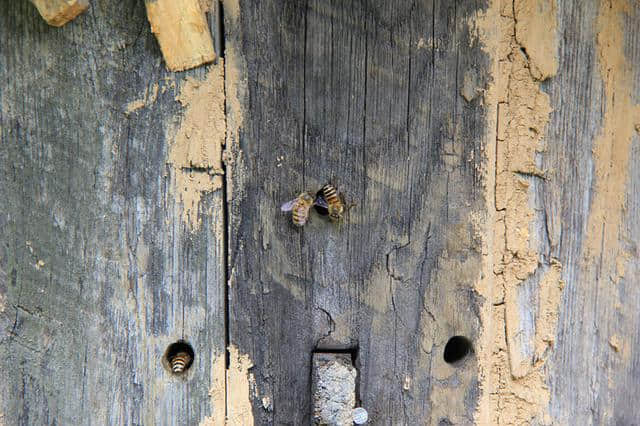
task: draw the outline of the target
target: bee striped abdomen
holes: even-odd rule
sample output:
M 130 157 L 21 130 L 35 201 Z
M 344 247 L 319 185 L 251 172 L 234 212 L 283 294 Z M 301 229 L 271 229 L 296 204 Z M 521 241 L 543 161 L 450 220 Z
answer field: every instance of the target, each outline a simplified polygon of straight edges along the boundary
M 292 220 L 295 225 L 300 226 L 305 225 L 308 219 L 309 215 L 309 211 L 314 202 L 314 198 L 310 194 L 306 192 L 299 195 L 295 201 L 292 210 Z
M 330 184 L 325 184 L 321 189 L 322 195 L 326 201 L 328 208 L 329 216 L 333 221 L 337 221 L 341 219 L 344 211 L 344 205 L 335 187 Z
M 307 211 L 303 205 L 297 205 L 293 210 L 292 215 L 294 224 L 301 226 L 305 224 L 307 219 L 308 214 Z
M 338 197 L 336 188 L 331 185 L 327 184 L 328 185 L 324 185 L 322 189 L 322 193 L 325 199 L 329 205 L 337 203 L 340 203 L 339 197 Z
M 171 368 L 173 373 L 182 373 L 191 362 L 191 356 L 185 352 L 180 352 L 174 356 L 171 360 Z

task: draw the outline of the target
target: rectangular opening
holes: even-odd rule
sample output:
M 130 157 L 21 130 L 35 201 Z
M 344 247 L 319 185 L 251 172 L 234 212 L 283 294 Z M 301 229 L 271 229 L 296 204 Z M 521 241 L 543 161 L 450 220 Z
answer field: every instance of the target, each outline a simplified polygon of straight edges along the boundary
M 339 424 L 351 415 L 354 408 L 361 405 L 359 387 L 360 372 L 357 364 L 359 351 L 358 345 L 344 348 L 316 348 L 311 352 L 310 387 L 312 403 L 312 410 L 311 417 L 314 424 Z M 343 402 L 344 406 L 339 410 L 333 412 L 334 417 L 329 418 L 327 412 L 323 407 L 329 399 L 335 408 L 336 399 Z
M 357 368 L 357 362 L 359 350 L 358 345 L 350 347 L 344 348 L 326 348 L 318 347 L 312 351 L 312 357 L 314 353 L 315 354 L 350 354 L 352 363 L 353 366 Z

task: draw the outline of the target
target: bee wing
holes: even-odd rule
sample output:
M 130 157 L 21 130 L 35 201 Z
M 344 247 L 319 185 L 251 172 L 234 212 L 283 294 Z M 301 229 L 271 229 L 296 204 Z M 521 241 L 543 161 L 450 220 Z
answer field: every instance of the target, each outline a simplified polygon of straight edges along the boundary
M 317 196 L 314 202 L 315 206 L 316 205 L 323 208 L 328 208 L 328 204 L 326 200 L 323 196 Z
M 285 203 L 281 206 L 281 211 L 286 212 L 293 210 L 293 208 L 297 199 L 293 199 Z

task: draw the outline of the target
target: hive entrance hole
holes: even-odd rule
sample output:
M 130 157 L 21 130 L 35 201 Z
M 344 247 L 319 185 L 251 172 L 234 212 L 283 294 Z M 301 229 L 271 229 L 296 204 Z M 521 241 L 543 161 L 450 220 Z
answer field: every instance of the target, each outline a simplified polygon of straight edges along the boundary
M 449 340 L 445 346 L 444 351 L 444 361 L 450 364 L 456 363 L 462 360 L 470 353 L 472 349 L 472 345 L 470 340 L 463 336 L 452 336 Z
M 185 341 L 181 340 L 176 342 L 175 342 L 168 346 L 163 357 L 163 364 L 168 371 L 175 375 L 182 375 L 190 368 L 193 363 L 195 354 L 191 345 Z

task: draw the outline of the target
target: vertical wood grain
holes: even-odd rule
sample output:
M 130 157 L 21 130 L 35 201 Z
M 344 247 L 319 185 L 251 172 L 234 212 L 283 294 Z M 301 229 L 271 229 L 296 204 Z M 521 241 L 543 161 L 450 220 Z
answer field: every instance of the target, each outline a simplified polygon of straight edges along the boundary
M 124 2 L 94 1 L 88 12 L 59 30 L 47 26 L 28 2 L 3 2 L 0 6 L 0 81 L 0 277 L 0 371 L 0 413 L 5 424 L 194 424 L 212 412 L 209 397 L 212 357 L 224 354 L 224 285 L 222 241 L 216 230 L 222 227 L 222 192 L 205 195 L 201 205 L 203 222 L 200 231 L 192 234 L 184 222 L 169 184 L 173 170 L 165 164 L 169 143 L 165 129 L 180 116 L 180 106 L 174 99 L 185 75 L 201 77 L 206 69 L 180 75 L 166 73 L 157 44 L 146 21 L 144 3 L 132 0 Z M 185 379 L 175 379 L 167 373 L 159 362 L 168 344 L 183 338 L 194 346 L 195 360 Z M 146 106 L 125 115 L 128 103 L 142 98 Z M 158 88 L 157 100 L 151 95 Z
M 599 250 L 593 263 L 585 253 L 590 235 L 587 227 L 590 215 L 594 214 L 595 198 L 606 194 L 597 194 L 598 182 L 607 177 L 596 174 L 598 160 L 606 164 L 614 158 L 596 158 L 596 142 L 603 131 L 608 108 L 607 97 L 614 96 L 613 102 L 621 102 L 622 97 L 631 96 L 631 105 L 640 105 L 640 43 L 636 30 L 640 24 L 637 5 L 631 2 L 625 12 L 618 14 L 619 24 L 599 28 L 602 11 L 601 1 L 594 1 L 558 8 L 559 73 L 549 81 L 547 88 L 554 107 L 548 130 L 548 152 L 545 156 L 545 169 L 553 169 L 553 178 L 544 193 L 544 208 L 549 220 L 552 242 L 548 251 L 562 262 L 565 287 L 561 306 L 556 347 L 549 371 L 549 383 L 551 391 L 551 414 L 562 424 L 635 424 L 640 416 L 640 409 L 633 396 L 640 392 L 640 359 L 637 348 L 640 343 L 640 317 L 638 310 L 640 299 L 640 264 L 639 189 L 640 133 L 632 131 L 629 153 L 620 153 L 628 157 L 628 168 L 624 170 L 622 164 L 611 162 L 610 174 L 622 173 L 626 176 L 624 188 L 616 188 L 625 200 L 624 206 L 607 204 L 604 224 L 596 239 L 598 246 L 613 235 L 619 235 L 615 250 Z M 597 40 L 601 31 L 607 35 L 620 34 L 621 47 L 628 70 L 628 87 L 614 94 L 604 83 L 607 78 L 625 79 L 624 68 L 605 63 Z M 625 124 L 633 127 L 640 119 L 640 114 L 630 109 L 621 112 Z M 618 10 L 625 2 L 604 2 L 604 7 Z M 618 262 L 617 273 L 612 274 L 608 266 Z M 608 142 L 617 150 L 619 141 L 613 139 Z M 615 223 L 616 210 L 620 210 L 620 223 Z M 612 137 L 620 139 L 619 128 Z M 604 75 L 601 71 L 602 64 L 608 70 Z
M 254 418 L 258 424 L 306 424 L 310 423 L 311 350 L 357 349 L 359 403 L 369 411 L 372 424 L 405 424 L 421 419 L 428 422 L 471 422 L 478 392 L 477 369 L 473 355 L 459 366 L 450 366 L 442 360 L 444 344 L 456 333 L 475 339 L 479 333 L 478 298 L 472 286 L 480 271 L 480 250 L 469 213 L 482 211 L 484 201 L 478 173 L 486 124 L 480 98 L 464 100 L 460 93 L 465 74 L 472 74 L 479 89 L 487 82 L 487 57 L 472 40 L 467 24 L 478 6 L 448 2 L 369 2 L 287 1 L 259 2 L 239 1 L 237 17 L 225 12 L 227 74 L 238 71 L 228 64 L 246 63 L 244 111 L 241 121 L 230 107 L 229 119 L 243 124 L 231 144 L 240 160 L 232 178 L 230 245 L 230 340 L 252 359 L 255 381 Z M 334 183 L 354 206 L 343 224 L 335 226 L 315 215 L 304 229 L 295 229 L 278 206 L 303 190 L 315 191 L 327 181 Z M 265 395 L 273 401 L 272 410 L 259 403 Z
M 174 100 L 185 77 L 203 78 L 208 69 L 169 74 L 147 22 L 143 1 L 93 1 L 89 10 L 61 29 L 50 28 L 27 1 L 0 3 L 0 269 L 0 424 L 197 424 L 208 415 L 220 421 L 223 413 L 213 412 L 210 391 L 228 339 L 240 367 L 226 383 L 231 399 L 242 391 L 252 408 L 239 403 L 230 423 L 253 417 L 255 424 L 309 424 L 312 420 L 312 351 L 347 351 L 355 356 L 357 404 L 368 410 L 371 424 L 472 424 L 481 388 L 476 351 L 453 366 L 442 359 L 447 339 L 460 334 L 475 342 L 483 328 L 479 312 L 487 302 L 474 291 L 484 256 L 479 230 L 487 222 L 483 167 L 494 159 L 485 152 L 488 117 L 482 93 L 490 83 L 488 54 L 484 53 L 471 23 L 486 3 L 455 1 L 226 0 L 212 5 L 209 24 L 216 26 L 215 12 L 224 14 L 224 38 L 214 29 L 215 45 L 224 49 L 228 150 L 225 189 L 205 194 L 200 204 L 200 229 L 195 233 L 186 225 L 170 185 L 176 171 L 167 165 L 168 127 L 178 123 L 182 107 Z M 583 255 L 598 182 L 594 144 L 603 129 L 609 93 L 601 72 L 598 40 L 599 1 L 558 6 L 558 73 L 540 84 L 554 107 L 547 128 L 545 152 L 538 152 L 545 179 L 527 175 L 541 259 L 561 262 L 564 286 L 557 329 L 544 372 L 551 396 L 549 415 L 556 424 L 633 424 L 640 415 L 635 399 L 640 381 L 638 290 L 640 224 L 639 132 L 631 134 L 624 204 L 617 227 L 623 274 L 609 277 L 600 266 L 619 261 L 603 250 L 595 263 Z M 334 225 L 317 215 L 301 230 L 278 207 L 303 190 L 314 191 L 328 181 L 338 187 L 351 207 L 343 224 Z M 630 7 L 613 30 L 620 32 L 630 84 L 624 95 L 640 105 L 640 15 Z M 172 378 L 159 361 L 168 344 L 184 338 L 194 346 L 196 361 L 184 380 Z M 526 333 L 533 333 L 539 274 L 521 288 L 522 352 L 532 351 Z

